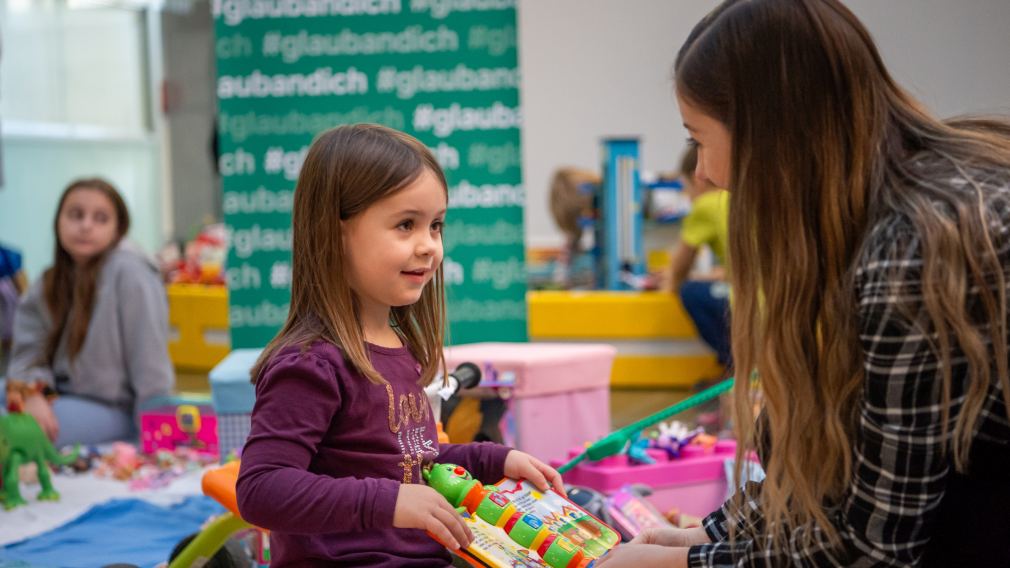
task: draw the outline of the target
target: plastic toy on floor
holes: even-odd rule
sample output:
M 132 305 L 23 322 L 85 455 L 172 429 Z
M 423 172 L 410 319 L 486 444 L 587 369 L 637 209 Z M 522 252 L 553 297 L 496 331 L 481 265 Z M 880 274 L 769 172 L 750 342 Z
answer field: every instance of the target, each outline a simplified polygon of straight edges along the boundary
M 218 430 L 218 421 L 208 398 L 197 396 L 174 396 L 160 398 L 156 403 L 150 403 L 139 412 L 141 450 L 146 454 L 154 454 L 161 450 L 173 451 L 181 447 L 190 448 L 196 451 L 217 457 L 219 453 Z
M 643 430 L 688 409 L 692 408 L 717 397 L 721 394 L 732 389 L 734 378 L 729 378 L 678 403 L 617 430 L 590 444 L 582 451 L 557 468 L 560 473 L 564 474 L 586 459 L 597 461 L 622 453 L 635 436 L 639 435 Z
M 254 528 L 250 524 L 243 520 L 239 514 L 235 490 L 241 462 L 233 461 L 211 470 L 204 474 L 202 481 L 203 492 L 223 505 L 228 511 L 209 522 L 201 531 L 179 543 L 172 552 L 167 568 L 191 568 L 195 566 L 213 565 L 218 566 L 238 566 L 241 555 L 236 555 L 226 545 L 235 533 Z M 269 562 L 268 556 L 264 561 Z
M 495 527 L 502 529 L 508 537 L 526 551 L 536 552 L 547 566 L 554 568 L 585 568 L 592 565 L 593 561 L 616 543 L 616 535 L 603 534 L 604 529 L 609 532 L 609 528 L 595 521 L 588 515 L 581 517 L 585 522 L 573 519 L 562 524 L 560 530 L 555 530 L 555 524 L 519 507 L 507 491 L 495 485 L 483 485 L 472 477 L 463 467 L 453 464 L 435 464 L 422 471 L 425 481 L 448 500 L 452 506 Z M 575 535 L 583 531 L 588 531 L 598 538 L 580 539 L 581 545 L 569 538 L 567 534 Z M 599 536 L 604 536 L 601 544 Z
M 71 455 L 65 456 L 58 453 L 32 416 L 17 411 L 0 417 L 0 463 L 3 473 L 3 489 L 2 496 L 4 509 L 8 510 L 28 503 L 21 497 L 18 470 L 22 464 L 33 462 L 37 465 L 37 476 L 42 489 L 38 496 L 39 500 L 57 501 L 60 495 L 52 486 L 49 465 L 63 466 L 73 463 L 77 457 L 77 448 Z

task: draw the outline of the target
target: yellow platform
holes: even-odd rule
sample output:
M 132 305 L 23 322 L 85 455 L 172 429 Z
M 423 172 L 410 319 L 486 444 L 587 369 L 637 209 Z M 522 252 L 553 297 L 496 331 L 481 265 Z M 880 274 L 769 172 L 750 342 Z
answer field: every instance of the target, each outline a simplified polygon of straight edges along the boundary
M 193 371 L 209 371 L 230 352 L 228 308 L 228 297 L 226 288 L 219 286 L 210 286 L 190 284 L 172 284 L 167 287 L 171 335 L 168 347 L 170 358 L 176 368 Z
M 696 330 L 677 297 L 662 292 L 622 292 L 600 291 L 573 292 L 563 291 L 534 291 L 528 293 L 529 313 L 528 330 L 532 339 L 598 339 L 602 338 L 619 339 L 696 339 Z
M 534 291 L 527 294 L 529 310 L 528 325 L 530 341 L 587 341 L 613 343 L 619 349 L 614 365 L 611 384 L 618 387 L 689 387 L 700 379 L 718 377 L 722 371 L 711 351 L 700 345 L 693 324 L 677 298 L 669 294 L 657 292 L 626 292 L 592 291 L 588 292 Z

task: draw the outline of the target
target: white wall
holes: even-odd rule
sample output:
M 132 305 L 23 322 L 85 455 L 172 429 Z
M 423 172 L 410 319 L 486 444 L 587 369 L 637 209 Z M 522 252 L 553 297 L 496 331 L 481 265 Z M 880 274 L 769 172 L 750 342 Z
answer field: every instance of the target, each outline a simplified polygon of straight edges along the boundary
M 143 14 L 133 10 L 107 9 L 71 10 L 65 3 L 0 0 L 0 35 L 4 41 L 0 67 L 3 163 L 5 180 L 0 192 L 0 242 L 22 251 L 28 276 L 35 279 L 52 261 L 54 240 L 52 221 L 59 196 L 68 183 L 76 178 L 98 176 L 105 177 L 120 190 L 130 209 L 132 224 L 129 238 L 151 253 L 162 243 L 159 146 L 150 129 L 145 66 L 146 49 Z
M 968 113 L 1010 113 L 1010 0 L 973 0 L 961 2 L 946 0 L 849 0 L 848 4 L 869 29 L 896 80 L 924 102 L 938 115 L 944 117 Z
M 519 0 L 520 65 L 523 72 L 522 102 L 524 111 L 523 145 L 524 175 L 527 192 L 526 234 L 528 247 L 559 246 L 563 241 L 549 214 L 547 185 L 552 171 L 563 164 L 599 169 L 599 139 L 611 135 L 634 135 L 642 138 L 642 168 L 653 171 L 674 169 L 686 138 L 671 90 L 671 68 L 677 51 L 696 22 L 718 2 L 701 0 Z M 974 112 L 1010 112 L 1010 0 L 972 0 L 964 3 L 947 0 L 852 0 L 847 3 L 871 31 L 894 76 L 941 116 Z

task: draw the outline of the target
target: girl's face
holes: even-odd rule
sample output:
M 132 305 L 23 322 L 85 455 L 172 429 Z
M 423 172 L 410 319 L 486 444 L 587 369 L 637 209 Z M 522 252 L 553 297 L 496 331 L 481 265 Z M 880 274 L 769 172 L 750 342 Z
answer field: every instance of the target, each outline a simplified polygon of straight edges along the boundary
M 71 191 L 66 197 L 59 215 L 57 226 L 58 239 L 62 247 L 68 252 L 75 263 L 80 264 L 93 258 L 110 247 L 118 235 L 118 222 L 114 205 L 106 195 L 97 189 L 86 187 L 81 187 Z
M 442 228 L 447 206 L 445 189 L 433 174 L 426 169 L 413 183 L 401 190 L 374 203 L 362 212 L 343 222 L 344 248 L 349 284 L 359 299 L 363 311 L 374 313 L 388 312 L 389 308 L 413 304 L 419 300 L 423 289 L 432 279 L 443 258 Z
M 678 93 L 677 97 L 684 125 L 690 133 L 692 141 L 697 146 L 698 158 L 695 172 L 696 182 L 708 182 L 716 187 L 728 189 L 732 143 L 731 135 L 725 125 L 716 119 L 704 113 L 683 98 Z

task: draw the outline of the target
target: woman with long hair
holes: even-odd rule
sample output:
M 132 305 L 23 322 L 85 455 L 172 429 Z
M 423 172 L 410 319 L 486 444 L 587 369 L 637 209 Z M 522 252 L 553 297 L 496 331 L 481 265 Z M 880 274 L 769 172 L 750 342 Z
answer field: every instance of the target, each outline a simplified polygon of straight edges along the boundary
M 626 566 L 1010 566 L 1010 450 L 1007 285 L 1010 280 L 1010 123 L 1000 118 L 940 121 L 893 81 L 865 27 L 837 0 L 729 0 L 701 20 L 679 52 L 675 66 L 677 96 L 684 122 L 699 150 L 698 175 L 730 190 L 730 277 L 735 296 L 732 330 L 739 465 L 756 448 L 768 478 L 747 485 L 695 530 L 651 531 L 604 559 L 603 568 Z M 751 402 L 760 390 L 762 413 L 755 417 Z
M 53 264 L 29 289 L 16 310 L 9 378 L 36 381 L 60 395 L 51 408 L 40 396 L 25 401 L 25 410 L 35 416 L 44 430 L 60 445 L 71 443 L 96 443 L 136 437 L 135 413 L 139 403 L 173 392 L 174 373 L 167 351 L 167 298 L 156 267 L 150 260 L 124 240 L 131 224 L 126 204 L 113 186 L 103 179 L 92 178 L 73 181 L 62 194 L 54 218 L 55 247 Z

